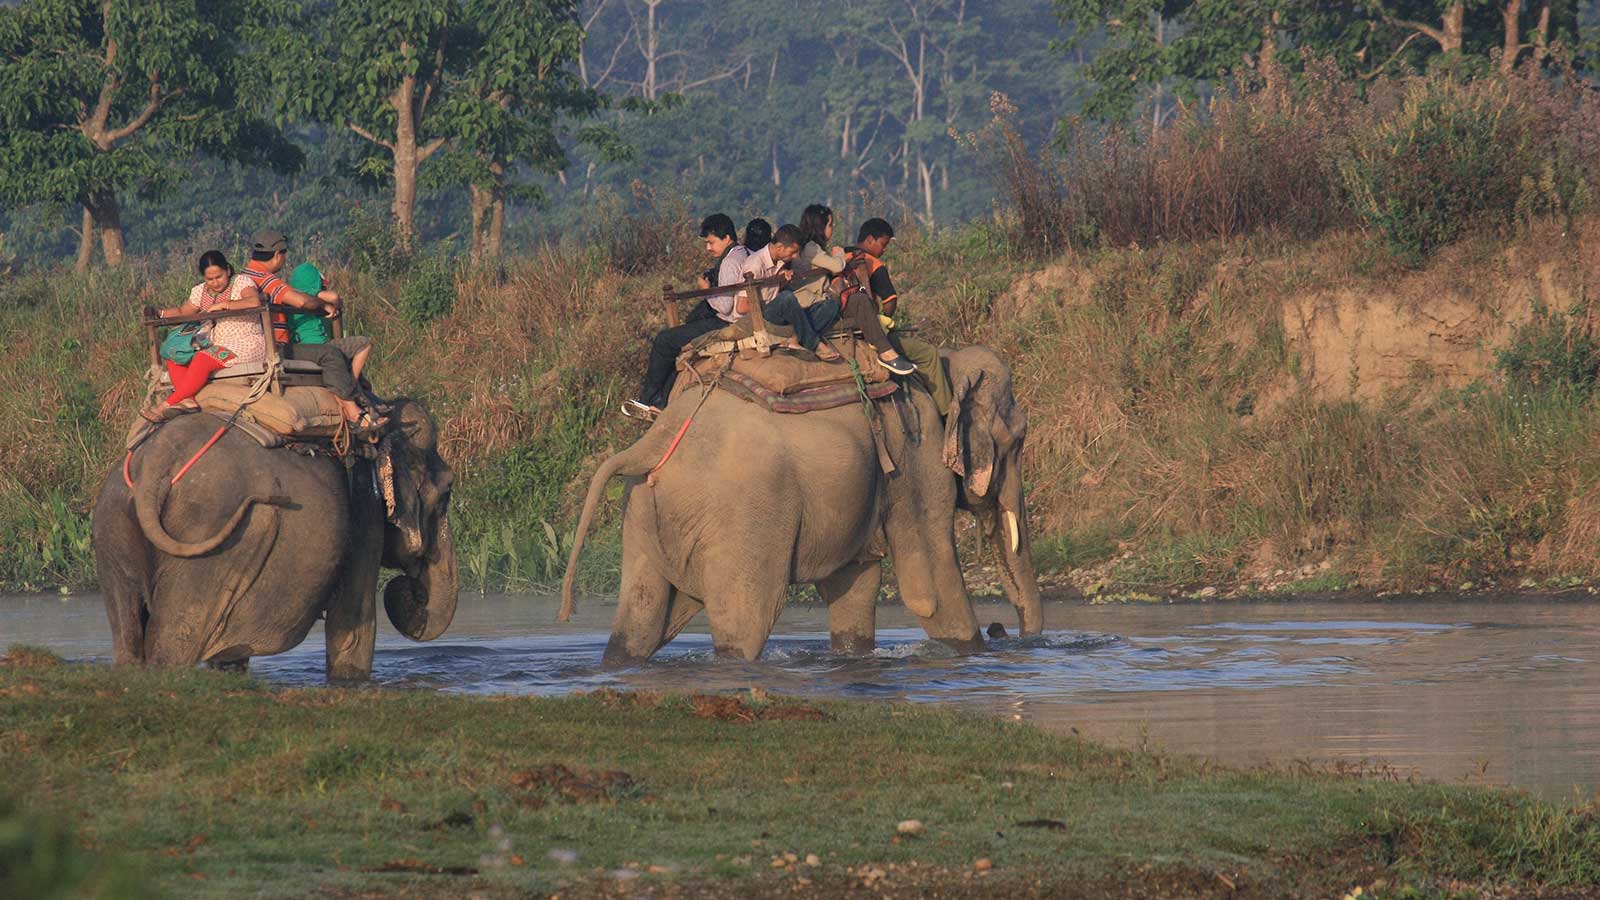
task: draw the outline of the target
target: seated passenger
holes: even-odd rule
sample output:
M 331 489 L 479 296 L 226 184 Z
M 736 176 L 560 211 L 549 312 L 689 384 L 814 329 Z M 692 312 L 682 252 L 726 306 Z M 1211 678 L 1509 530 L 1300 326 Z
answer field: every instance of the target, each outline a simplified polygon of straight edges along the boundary
M 736 321 L 743 314 L 735 312 L 732 292 L 705 297 L 704 307 L 712 312 L 706 316 L 699 305 L 684 324 L 662 330 L 652 340 L 647 369 L 637 397 L 623 403 L 623 414 L 638 418 L 653 419 L 667 401 L 675 371 L 676 361 L 685 346 L 696 338 Z M 701 224 L 700 231 L 707 255 L 713 259 L 719 286 L 733 285 L 739 281 L 741 267 L 747 256 L 747 250 L 737 242 L 733 221 L 728 215 L 718 213 L 707 217 Z
M 815 351 L 819 348 L 820 338 L 793 292 L 782 288 L 777 283 L 757 287 L 763 320 L 769 323 L 787 325 L 793 329 L 795 336 L 788 342 L 788 346 Z M 799 256 L 802 242 L 800 231 L 795 225 L 785 224 L 777 230 L 769 243 L 747 257 L 742 265 L 739 278 L 741 283 L 748 274 L 757 279 L 767 279 L 779 274 L 792 275 L 792 271 L 784 267 Z M 735 311 L 741 315 L 747 314 L 752 300 L 746 291 L 740 291 L 736 298 Z M 828 358 L 837 358 L 837 354 L 830 350 Z
M 898 294 L 890 278 L 888 268 L 882 258 L 894 236 L 892 226 L 883 218 L 872 218 L 863 223 L 858 230 L 857 246 L 850 259 L 852 265 L 865 268 L 870 292 L 884 316 L 892 317 L 897 308 Z M 888 326 L 890 343 L 915 366 L 918 374 L 928 388 L 941 416 L 946 415 L 953 400 L 953 391 L 936 346 L 914 337 L 893 334 L 891 321 Z
M 240 316 L 216 320 L 201 332 L 209 342 L 209 346 L 198 347 L 187 364 L 164 360 L 174 390 L 163 404 L 141 411 L 143 418 L 158 423 L 183 409 L 199 409 L 193 398 L 216 370 L 242 363 L 259 363 L 265 361 L 265 342 L 259 318 Z M 187 300 L 178 306 L 159 310 L 159 317 L 184 316 L 217 311 L 253 309 L 260 305 L 259 295 L 250 279 L 237 273 L 221 251 L 209 250 L 200 256 L 197 266 L 202 282 L 194 286 Z
M 372 350 L 372 338 L 365 336 L 333 337 L 330 319 L 340 312 L 342 296 L 328 288 L 322 272 L 311 262 L 302 262 L 290 273 L 289 286 L 303 294 L 316 297 L 328 307 L 327 314 L 299 312 L 287 315 L 291 341 L 291 351 L 296 359 L 311 360 L 321 365 L 328 354 L 336 351 L 348 359 L 351 374 L 363 399 L 369 407 L 376 405 L 376 399 L 361 386 L 362 373 Z
M 280 231 L 267 230 L 256 233 L 252 242 L 251 260 L 243 274 L 251 279 L 259 293 L 267 302 L 295 307 L 313 313 L 326 309 L 330 305 L 318 297 L 292 288 L 276 274 L 286 265 L 287 239 Z M 331 345 L 310 345 L 295 358 L 316 362 L 322 369 L 324 384 L 338 399 L 344 418 L 358 428 L 365 429 L 380 427 L 388 421 L 362 408 L 358 400 L 357 383 L 348 357 Z M 281 354 L 287 355 L 291 352 L 290 330 L 287 316 L 274 314 L 274 337 Z
M 766 247 L 773 237 L 773 229 L 770 223 L 763 218 L 758 217 L 750 220 L 745 227 L 743 245 L 747 253 L 753 254 Z
M 891 344 L 878 318 L 877 307 L 867 292 L 861 291 L 857 302 L 850 302 L 849 293 L 830 283 L 846 269 L 843 248 L 832 247 L 825 252 L 834 230 L 833 212 L 829 207 L 815 204 L 804 209 L 799 226 L 804 244 L 799 255 L 797 277 L 801 282 L 794 290 L 795 298 L 805 310 L 815 331 L 825 335 L 836 323 L 861 332 L 866 340 L 878 353 L 878 361 L 893 374 L 910 375 L 916 370 Z M 824 341 L 817 348 L 818 357 L 824 359 L 838 358 L 838 353 Z

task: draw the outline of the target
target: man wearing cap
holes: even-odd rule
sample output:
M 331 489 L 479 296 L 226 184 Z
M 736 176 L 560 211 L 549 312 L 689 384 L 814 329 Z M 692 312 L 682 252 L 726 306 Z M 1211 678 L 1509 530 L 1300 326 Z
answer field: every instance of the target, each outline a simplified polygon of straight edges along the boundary
M 322 368 L 324 385 L 337 397 L 346 420 L 363 429 L 381 426 L 386 420 L 374 416 L 358 403 L 359 391 L 352 359 L 337 343 L 291 344 L 292 333 L 289 317 L 283 314 L 273 314 L 274 339 L 281 353 L 315 363 Z M 324 290 L 309 293 L 297 289 L 284 282 L 278 275 L 286 263 L 287 239 L 281 232 L 269 229 L 257 233 L 252 240 L 250 261 L 242 273 L 254 283 L 259 294 L 270 303 L 294 307 L 308 314 L 323 313 L 331 315 L 336 313 L 340 299 L 336 292 Z M 364 365 L 371 340 L 359 339 L 366 341 L 355 353 Z

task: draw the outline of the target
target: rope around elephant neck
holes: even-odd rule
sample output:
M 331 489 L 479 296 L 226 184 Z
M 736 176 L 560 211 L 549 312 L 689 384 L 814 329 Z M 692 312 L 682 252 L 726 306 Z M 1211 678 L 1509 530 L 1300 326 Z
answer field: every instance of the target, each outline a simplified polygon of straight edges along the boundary
M 720 375 L 719 371 L 717 378 L 705 384 L 701 397 L 694 409 L 681 425 L 662 457 L 646 474 L 646 484 L 651 487 L 655 486 L 657 474 L 672 456 L 702 407 L 715 387 Z

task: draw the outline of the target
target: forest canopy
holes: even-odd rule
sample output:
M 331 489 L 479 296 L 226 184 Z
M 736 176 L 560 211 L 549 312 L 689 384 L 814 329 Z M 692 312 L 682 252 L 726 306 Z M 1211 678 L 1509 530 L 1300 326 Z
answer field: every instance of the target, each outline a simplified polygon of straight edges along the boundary
M 994 98 L 1000 97 L 1016 135 L 1033 149 L 1061 143 L 1063 121 L 1140 122 L 1154 130 L 1216 93 L 1277 71 L 1292 80 L 1317 63 L 1357 85 L 1405 71 L 1453 68 L 1466 77 L 1567 64 L 1586 72 L 1593 53 L 1594 4 L 1573 1 L 1316 3 L 1288 0 L 1153 2 L 1146 0 L 796 0 L 780 7 L 740 0 L 395 0 L 378 5 L 352 0 L 21 0 L 0 8 L 0 265 L 120 263 L 125 248 L 147 253 L 206 231 L 230 240 L 262 224 L 333 241 L 353 229 L 394 227 L 404 242 L 420 240 L 481 255 L 590 227 L 594 220 L 665 201 L 748 216 L 826 202 L 848 216 L 868 209 L 932 227 L 988 216 L 997 199 L 995 178 L 981 163 Z

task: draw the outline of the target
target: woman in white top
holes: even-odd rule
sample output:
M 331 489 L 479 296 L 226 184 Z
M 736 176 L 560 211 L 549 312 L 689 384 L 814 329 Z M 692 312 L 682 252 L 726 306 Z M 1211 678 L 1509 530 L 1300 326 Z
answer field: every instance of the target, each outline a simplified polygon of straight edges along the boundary
M 802 283 L 792 289 L 815 331 L 822 336 L 842 320 L 848 329 L 861 331 L 866 341 L 877 351 L 880 364 L 896 375 L 907 375 L 916 371 L 915 366 L 899 354 L 891 344 L 878 317 L 878 310 L 870 301 L 870 293 L 857 292 L 848 304 L 827 289 L 830 281 L 844 272 L 846 265 L 844 250 L 836 246 L 825 250 L 834 230 L 833 212 L 828 206 L 813 204 L 804 209 L 799 224 L 804 242 L 797 261 L 797 279 Z M 818 347 L 818 357 L 826 360 L 839 358 L 837 352 L 824 341 Z
M 216 320 L 201 332 L 208 338 L 211 346 L 197 349 L 190 363 L 181 364 L 169 359 L 165 362 L 174 390 L 163 404 L 141 413 L 148 420 L 159 421 L 184 408 L 193 409 L 198 407 L 193 398 L 216 370 L 242 363 L 258 363 L 266 360 L 265 341 L 258 316 L 238 316 Z M 203 281 L 193 287 L 187 300 L 178 306 L 159 310 L 159 316 L 184 316 L 216 311 L 254 309 L 260 305 L 260 297 L 249 277 L 237 274 L 222 252 L 211 249 L 200 256 L 197 267 Z

